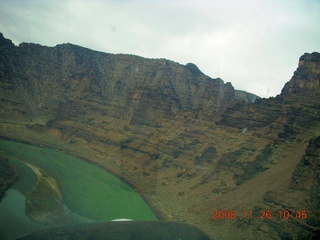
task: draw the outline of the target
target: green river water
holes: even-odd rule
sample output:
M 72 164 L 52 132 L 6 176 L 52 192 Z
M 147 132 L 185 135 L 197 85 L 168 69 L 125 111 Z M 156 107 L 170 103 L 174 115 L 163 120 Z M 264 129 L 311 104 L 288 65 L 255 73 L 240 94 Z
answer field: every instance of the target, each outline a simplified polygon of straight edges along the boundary
M 13 239 L 36 230 L 49 227 L 48 225 L 40 224 L 34 222 L 25 214 L 25 196 L 27 192 L 31 190 L 36 180 L 36 176 L 29 167 L 23 164 L 20 160 L 31 163 L 43 169 L 49 174 L 54 177 L 58 184 L 63 197 L 65 208 L 69 215 L 73 224 L 85 222 L 103 222 L 121 218 L 127 218 L 135 220 L 157 220 L 157 218 L 151 209 L 139 194 L 132 188 L 113 174 L 101 168 L 82 159 L 48 149 L 8 140 L 0 139 L 0 155 L 9 158 L 10 162 L 15 166 L 18 172 L 18 178 L 14 185 L 7 191 L 5 196 L 0 203 L 0 239 Z

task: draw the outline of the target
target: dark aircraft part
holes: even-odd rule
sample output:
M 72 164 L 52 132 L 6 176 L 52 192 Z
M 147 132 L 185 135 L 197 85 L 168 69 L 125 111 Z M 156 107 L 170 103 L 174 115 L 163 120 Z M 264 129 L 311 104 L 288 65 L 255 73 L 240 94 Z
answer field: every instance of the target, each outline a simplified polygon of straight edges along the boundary
M 38 231 L 17 239 L 18 240 L 61 240 L 115 240 L 210 240 L 209 237 L 196 227 L 186 224 L 172 222 L 150 221 L 124 221 L 122 222 L 113 222 L 90 224 L 73 225 L 60 227 L 56 227 Z

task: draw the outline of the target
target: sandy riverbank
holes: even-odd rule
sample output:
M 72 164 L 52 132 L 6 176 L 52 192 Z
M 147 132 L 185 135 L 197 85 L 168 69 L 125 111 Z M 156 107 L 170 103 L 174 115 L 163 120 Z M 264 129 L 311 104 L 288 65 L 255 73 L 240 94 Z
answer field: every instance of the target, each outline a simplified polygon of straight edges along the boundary
M 40 223 L 49 224 L 65 223 L 68 222 L 68 216 L 65 212 L 63 206 L 63 198 L 57 183 L 53 177 L 52 177 L 42 169 L 32 164 L 28 163 L 24 161 L 20 161 L 31 169 L 37 176 L 37 180 L 32 190 L 27 193 L 26 198 L 26 211 L 27 215 L 35 221 Z

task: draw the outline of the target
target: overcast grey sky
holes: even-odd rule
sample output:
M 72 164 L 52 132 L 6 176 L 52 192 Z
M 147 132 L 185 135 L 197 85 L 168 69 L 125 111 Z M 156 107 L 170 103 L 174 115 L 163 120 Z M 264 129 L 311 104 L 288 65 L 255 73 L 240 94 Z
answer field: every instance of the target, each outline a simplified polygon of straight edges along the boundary
M 297 67 L 299 57 L 306 52 L 320 51 L 320 0 L 138 0 L 57 0 L 53 1 L 45 0 L 0 0 L 0 31 L 17 45 L 23 42 L 31 42 L 49 46 L 69 42 L 103 52 L 133 54 L 149 58 L 165 58 L 184 64 L 191 62 L 195 64 L 207 75 L 214 78 L 220 77 L 226 82 L 231 82 L 236 89 L 249 91 L 262 97 L 276 96 L 281 90 L 284 84 L 289 81 Z

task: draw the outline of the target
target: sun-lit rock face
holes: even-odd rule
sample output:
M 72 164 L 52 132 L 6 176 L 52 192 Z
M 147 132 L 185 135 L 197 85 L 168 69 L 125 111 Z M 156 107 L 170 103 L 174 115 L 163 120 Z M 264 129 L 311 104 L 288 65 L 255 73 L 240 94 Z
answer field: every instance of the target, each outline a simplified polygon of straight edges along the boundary
M 248 239 L 277 238 L 287 236 L 294 238 L 307 231 L 303 236 L 316 237 L 319 231 L 311 224 L 319 220 L 313 218 L 312 222 L 284 222 L 274 216 L 273 220 L 257 222 L 243 219 L 236 220 L 234 225 L 227 221 L 212 221 L 212 209 L 236 209 L 240 214 L 246 209 L 260 215 L 260 209 L 299 211 L 309 207 L 308 199 L 316 198 L 314 189 L 306 195 L 299 189 L 291 188 L 294 171 L 305 153 L 310 140 L 318 136 L 320 131 L 319 64 L 319 53 L 304 54 L 294 75 L 276 98 L 260 99 L 255 96 L 235 90 L 230 83 L 224 83 L 220 78 L 212 79 L 205 75 L 193 64 L 182 65 L 166 59 L 148 59 L 136 56 L 121 54 L 117 55 L 98 52 L 70 44 L 65 44 L 49 47 L 24 43 L 16 46 L 0 35 L 0 136 L 56 149 L 87 159 L 119 175 L 144 195 L 146 199 L 164 219 L 194 224 L 204 230 L 212 237 L 222 239 L 232 232 L 238 232 Z M 312 200 L 311 205 L 316 206 L 316 201 Z

